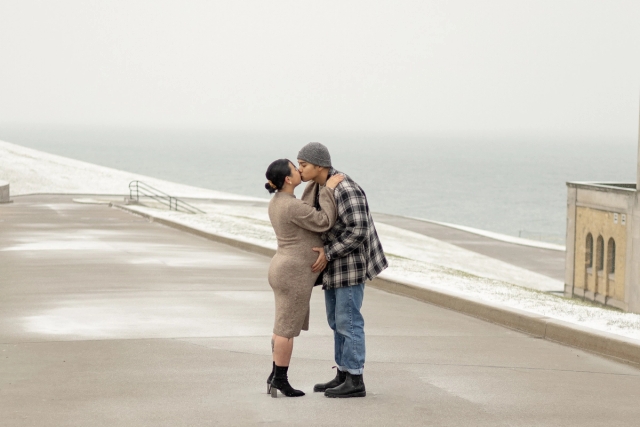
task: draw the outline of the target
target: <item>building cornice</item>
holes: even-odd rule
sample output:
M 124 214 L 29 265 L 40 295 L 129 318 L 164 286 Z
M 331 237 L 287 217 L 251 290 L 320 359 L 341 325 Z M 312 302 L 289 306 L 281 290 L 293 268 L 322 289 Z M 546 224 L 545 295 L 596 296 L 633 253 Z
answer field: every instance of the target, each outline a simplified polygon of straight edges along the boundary
M 583 189 L 595 191 L 612 192 L 624 194 L 629 194 L 636 193 L 636 183 L 603 182 L 577 182 L 567 182 L 566 185 L 571 188 Z

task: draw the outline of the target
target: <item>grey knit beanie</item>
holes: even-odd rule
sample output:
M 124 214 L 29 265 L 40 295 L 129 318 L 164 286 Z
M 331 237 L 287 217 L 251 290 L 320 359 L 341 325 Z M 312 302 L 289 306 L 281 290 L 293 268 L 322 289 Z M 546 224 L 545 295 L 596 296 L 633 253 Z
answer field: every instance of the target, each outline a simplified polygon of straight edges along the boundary
M 297 159 L 302 160 L 317 166 L 326 167 L 331 167 L 331 158 L 328 149 L 322 144 L 318 142 L 310 142 L 301 149 L 298 154 Z

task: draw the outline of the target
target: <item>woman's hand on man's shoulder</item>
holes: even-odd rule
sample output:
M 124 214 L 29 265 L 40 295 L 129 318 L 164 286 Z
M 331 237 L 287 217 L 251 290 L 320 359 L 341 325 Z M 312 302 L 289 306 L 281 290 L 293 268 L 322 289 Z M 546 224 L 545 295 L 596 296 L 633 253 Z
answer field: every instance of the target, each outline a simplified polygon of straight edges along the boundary
M 336 188 L 339 183 L 343 181 L 345 177 L 344 176 L 343 174 L 335 174 L 327 180 L 326 185 L 328 188 L 332 189 L 332 190 Z

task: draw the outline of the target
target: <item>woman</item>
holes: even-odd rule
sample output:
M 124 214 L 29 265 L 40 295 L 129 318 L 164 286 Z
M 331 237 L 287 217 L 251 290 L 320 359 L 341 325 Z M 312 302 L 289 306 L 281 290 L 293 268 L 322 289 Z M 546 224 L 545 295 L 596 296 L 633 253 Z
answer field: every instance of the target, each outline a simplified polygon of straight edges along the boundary
M 304 392 L 292 388 L 288 381 L 287 373 L 293 347 L 293 338 L 299 335 L 301 330 L 308 330 L 309 318 L 309 303 L 313 287 L 319 273 L 313 273 L 311 268 L 318 256 L 311 248 L 322 246 L 320 233 L 328 230 L 335 224 L 337 213 L 333 190 L 345 178 L 339 174 L 329 179 L 319 195 L 320 210 L 297 199 L 294 194 L 294 190 L 301 182 L 300 173 L 288 159 L 281 159 L 273 162 L 267 169 L 266 176 L 268 181 L 265 187 L 270 193 L 275 193 L 268 207 L 269 216 L 277 238 L 278 246 L 277 251 L 271 262 L 268 275 L 269 282 L 274 292 L 276 309 L 272 343 L 273 361 L 272 372 L 267 381 L 267 389 L 273 397 L 277 397 L 277 390 L 290 397 L 304 396 Z

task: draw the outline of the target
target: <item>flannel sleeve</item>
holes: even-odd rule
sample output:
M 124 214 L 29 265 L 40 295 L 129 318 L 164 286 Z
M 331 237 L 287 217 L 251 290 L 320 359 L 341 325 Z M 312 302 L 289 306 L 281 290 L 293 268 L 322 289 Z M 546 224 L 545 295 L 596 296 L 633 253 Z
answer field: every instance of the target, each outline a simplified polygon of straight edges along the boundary
M 335 195 L 338 213 L 338 218 L 345 224 L 345 229 L 330 242 L 326 243 L 324 247 L 327 258 L 331 260 L 344 257 L 359 248 L 367 237 L 369 225 L 366 198 L 364 194 L 358 187 L 340 185 L 336 188 Z

